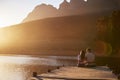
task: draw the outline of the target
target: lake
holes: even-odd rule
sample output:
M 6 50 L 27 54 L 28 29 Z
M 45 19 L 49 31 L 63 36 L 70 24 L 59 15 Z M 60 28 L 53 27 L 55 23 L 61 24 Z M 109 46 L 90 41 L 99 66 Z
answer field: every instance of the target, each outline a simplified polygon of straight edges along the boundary
M 31 77 L 33 72 L 38 72 L 39 74 L 44 73 L 48 71 L 48 69 L 52 69 L 51 70 L 55 69 L 59 66 L 76 66 L 77 62 L 76 58 L 77 60 L 77 57 L 75 56 L 66 56 L 68 57 L 64 56 L 34 56 L 22 55 L 18 55 L 16 56 L 0 56 L 0 80 L 30 80 L 30 76 Z

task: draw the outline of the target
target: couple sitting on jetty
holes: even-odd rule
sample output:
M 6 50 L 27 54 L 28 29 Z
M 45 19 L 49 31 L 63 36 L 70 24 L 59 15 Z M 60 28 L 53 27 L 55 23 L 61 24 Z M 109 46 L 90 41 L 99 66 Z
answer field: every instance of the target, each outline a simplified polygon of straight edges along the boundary
M 86 52 L 82 50 L 80 52 L 78 56 L 78 62 L 77 66 L 80 67 L 95 67 L 95 55 L 92 51 L 92 50 L 88 48 L 87 50 L 86 48 Z

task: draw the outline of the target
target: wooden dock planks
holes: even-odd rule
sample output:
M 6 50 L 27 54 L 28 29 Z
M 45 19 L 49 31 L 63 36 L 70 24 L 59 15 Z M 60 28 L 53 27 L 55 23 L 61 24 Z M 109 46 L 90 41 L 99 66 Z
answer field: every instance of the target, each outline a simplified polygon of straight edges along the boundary
M 103 66 L 100 66 L 91 68 L 75 67 L 62 67 L 59 69 L 54 70 L 48 73 L 42 74 L 37 76 L 37 77 L 42 79 L 45 80 L 55 80 L 53 79 L 62 80 L 60 79 L 65 80 L 117 80 L 117 77 L 110 71 L 108 67 Z

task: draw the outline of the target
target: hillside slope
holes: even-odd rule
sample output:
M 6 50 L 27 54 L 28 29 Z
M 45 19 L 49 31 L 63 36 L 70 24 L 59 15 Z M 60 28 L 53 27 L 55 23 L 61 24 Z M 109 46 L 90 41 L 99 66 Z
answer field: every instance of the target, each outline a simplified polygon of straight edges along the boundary
M 5 53 L 20 54 L 32 54 L 57 55 L 76 55 L 78 51 L 82 48 L 85 48 L 89 46 L 94 40 L 96 34 L 94 33 L 96 32 L 95 27 L 95 16 L 93 17 L 90 15 L 85 15 L 83 16 L 78 15 L 74 16 L 68 16 L 64 17 L 50 18 L 34 21 L 20 24 L 5 28 L 0 29 L 0 34 L 1 32 L 0 39 L 0 49 L 1 53 Z

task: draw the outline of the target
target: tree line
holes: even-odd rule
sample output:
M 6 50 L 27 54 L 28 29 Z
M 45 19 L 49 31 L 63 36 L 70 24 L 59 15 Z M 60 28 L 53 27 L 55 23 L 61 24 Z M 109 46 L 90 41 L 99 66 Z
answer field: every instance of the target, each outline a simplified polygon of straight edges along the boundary
M 96 28 L 97 26 L 97 37 L 96 41 L 100 41 L 105 43 L 108 44 L 107 46 L 108 50 L 107 48 L 107 53 L 105 54 L 109 53 L 107 54 L 112 55 L 119 54 L 120 52 L 120 11 L 113 11 L 110 15 L 99 18 L 97 21 Z

